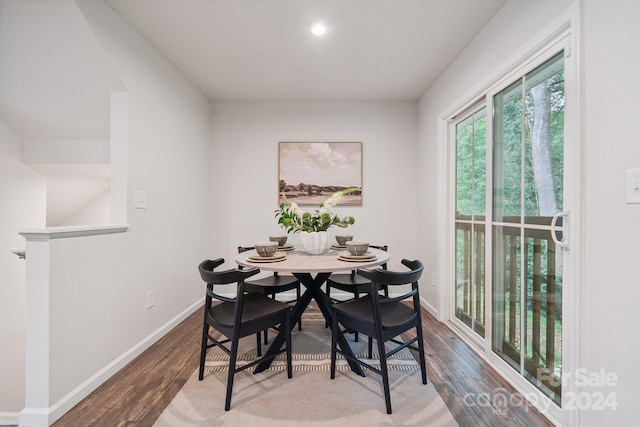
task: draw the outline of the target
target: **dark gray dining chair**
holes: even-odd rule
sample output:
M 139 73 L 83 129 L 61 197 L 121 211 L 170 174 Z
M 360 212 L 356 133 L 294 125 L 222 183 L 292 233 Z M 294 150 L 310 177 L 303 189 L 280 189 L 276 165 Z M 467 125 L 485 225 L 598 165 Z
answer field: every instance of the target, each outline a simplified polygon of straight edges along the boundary
M 371 292 L 371 281 L 365 277 L 356 274 L 356 270 L 353 270 L 349 273 L 334 273 L 330 275 L 326 282 L 326 295 L 335 303 L 358 299 L 361 295 L 365 295 Z M 331 297 L 331 289 L 333 288 L 348 293 L 352 294 L 352 296 L 344 300 L 340 300 Z M 369 245 L 369 247 L 385 251 L 388 251 L 388 245 Z M 385 285 L 383 289 L 385 296 L 388 296 L 388 291 Z M 358 334 L 357 331 L 354 335 L 354 340 L 358 342 Z M 386 263 L 382 264 L 382 269 L 387 269 L 387 264 Z M 368 345 L 371 349 L 371 340 Z
M 257 268 L 216 271 L 214 270 L 225 262 L 223 258 L 212 260 L 204 260 L 198 267 L 202 279 L 207 285 L 204 312 L 199 371 L 199 380 L 203 380 L 207 348 L 218 347 L 229 356 L 229 367 L 226 392 L 225 411 L 230 409 L 234 377 L 236 373 L 256 365 L 265 360 L 273 359 L 277 354 L 286 353 L 287 372 L 288 378 L 292 378 L 290 313 L 291 309 L 288 304 L 272 299 L 261 293 L 246 293 L 244 280 L 260 272 Z M 259 333 L 270 328 L 274 329 L 285 336 L 285 348 L 237 367 L 238 347 L 240 338 L 258 333 L 258 345 L 260 344 Z M 227 285 L 237 283 L 235 297 L 228 297 L 214 291 L 215 285 Z M 215 338 L 209 331 L 211 327 L 222 334 L 223 338 Z M 214 299 L 222 302 L 213 304 Z
M 246 292 L 255 292 L 265 294 L 275 300 L 277 294 L 292 290 L 295 290 L 296 294 L 295 298 L 283 301 L 289 304 L 297 302 L 301 295 L 301 285 L 299 280 L 295 277 L 291 275 L 282 275 L 275 272 L 273 274 L 265 277 L 255 279 L 247 280 L 245 286 Z M 254 249 L 254 246 L 237 246 L 238 253 L 242 253 Z M 264 330 L 264 345 L 268 344 L 268 331 Z M 302 331 L 301 322 L 298 322 L 298 329 Z
M 372 291 L 364 297 L 333 305 L 331 357 L 331 379 L 335 378 L 337 354 L 368 368 L 382 376 L 387 414 L 392 413 L 387 362 L 387 358 L 401 350 L 407 348 L 418 352 L 423 384 L 427 384 L 427 380 L 418 283 L 424 268 L 422 262 L 403 259 L 402 263 L 409 271 L 391 271 L 383 269 L 358 269 L 357 274 L 371 281 Z M 356 357 L 345 353 L 337 347 L 337 336 L 356 331 L 376 339 L 380 365 L 379 369 Z M 410 285 L 410 290 L 398 296 L 388 298 L 380 294 L 384 286 L 393 287 Z M 404 342 L 398 339 L 399 335 L 415 328 L 416 336 Z M 393 343 L 394 348 L 387 352 L 385 345 L 388 341 Z

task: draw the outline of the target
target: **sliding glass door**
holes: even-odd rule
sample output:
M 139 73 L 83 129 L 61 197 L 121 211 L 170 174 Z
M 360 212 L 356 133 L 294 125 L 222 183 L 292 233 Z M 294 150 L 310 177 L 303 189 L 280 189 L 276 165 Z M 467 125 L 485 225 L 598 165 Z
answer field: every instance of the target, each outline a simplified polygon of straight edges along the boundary
M 564 200 L 564 168 L 565 160 L 564 137 L 564 55 L 560 52 L 540 65 L 516 78 L 474 107 L 469 108 L 451 123 L 455 136 L 455 284 L 453 303 L 455 320 L 469 331 L 468 335 L 482 344 L 559 405 L 561 401 L 563 252 Z
M 492 219 L 492 297 L 493 319 L 492 350 L 559 405 L 561 396 L 562 280 L 562 252 L 557 242 L 562 236 L 562 228 L 564 144 L 564 57 L 560 53 L 494 96 Z

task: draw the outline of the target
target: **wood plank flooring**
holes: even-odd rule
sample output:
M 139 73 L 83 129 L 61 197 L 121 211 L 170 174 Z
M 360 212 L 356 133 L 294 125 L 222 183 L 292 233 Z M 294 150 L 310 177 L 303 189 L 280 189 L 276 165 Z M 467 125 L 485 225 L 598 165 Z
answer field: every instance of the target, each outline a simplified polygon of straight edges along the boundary
M 74 407 L 53 425 L 57 427 L 118 426 L 151 426 L 197 368 L 199 356 L 199 344 L 202 325 L 202 312 L 198 310 Z M 467 403 L 475 401 L 475 396 L 485 393 L 490 397 L 495 390 L 502 388 L 508 393 L 518 394 L 445 325 L 423 310 L 423 328 L 426 347 L 428 377 L 461 427 L 474 426 L 553 426 L 533 408 L 520 405 L 516 407 L 496 408 Z M 467 393 L 474 397 L 464 399 Z

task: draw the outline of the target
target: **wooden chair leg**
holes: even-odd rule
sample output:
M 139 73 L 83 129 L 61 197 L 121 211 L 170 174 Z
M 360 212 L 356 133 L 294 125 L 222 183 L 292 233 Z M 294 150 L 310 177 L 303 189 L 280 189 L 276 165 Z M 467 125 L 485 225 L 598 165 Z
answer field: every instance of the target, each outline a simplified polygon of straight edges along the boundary
M 338 331 L 338 327 L 337 316 L 335 312 L 334 313 L 332 323 L 331 346 L 331 351 L 330 374 L 330 378 L 335 380 L 336 362 L 337 338 Z
M 422 373 L 422 380 L 423 384 L 427 384 L 426 360 L 425 353 L 424 343 L 421 325 L 419 324 L 417 328 L 418 345 L 419 351 L 419 360 Z
M 288 378 L 292 378 L 292 359 L 291 336 L 291 330 L 290 325 L 291 319 L 291 315 L 290 310 L 287 314 L 285 328 L 285 340 L 286 348 L 287 368 L 287 372 Z
M 225 411 L 229 411 L 230 409 L 232 393 L 234 377 L 236 369 L 236 363 L 238 348 L 238 337 L 232 338 L 230 357 L 227 385 L 225 405 Z
M 259 358 L 262 354 L 261 347 L 261 335 L 259 331 L 257 334 L 256 332 L 257 350 L 257 355 Z
M 383 340 L 376 338 L 378 345 L 379 357 L 381 374 L 383 382 L 383 388 L 385 396 L 386 410 L 388 414 L 392 413 L 390 393 L 390 388 L 389 384 L 388 371 L 386 360 L 386 353 Z
M 298 285 L 296 289 L 296 294 L 297 300 L 299 300 L 301 296 L 301 286 L 299 282 Z M 302 331 L 301 320 L 301 318 L 298 322 L 298 330 L 301 331 Z
M 199 380 L 203 380 L 204 370 L 208 340 L 207 333 L 208 335 L 208 326 L 205 321 L 203 328 L 200 359 L 199 368 Z
M 354 299 L 359 299 L 359 291 L 357 285 L 354 291 Z M 356 330 L 356 332 L 354 332 L 354 341 L 357 342 L 359 341 L 359 334 Z
M 267 345 L 268 345 L 268 329 L 265 329 L 264 332 L 264 344 Z M 276 299 L 276 293 L 271 293 L 270 295 L 271 299 Z
M 330 293 L 331 285 L 330 287 L 328 283 L 326 285 L 326 294 L 329 301 L 331 302 Z M 329 321 L 327 320 L 325 320 L 325 328 L 329 327 Z

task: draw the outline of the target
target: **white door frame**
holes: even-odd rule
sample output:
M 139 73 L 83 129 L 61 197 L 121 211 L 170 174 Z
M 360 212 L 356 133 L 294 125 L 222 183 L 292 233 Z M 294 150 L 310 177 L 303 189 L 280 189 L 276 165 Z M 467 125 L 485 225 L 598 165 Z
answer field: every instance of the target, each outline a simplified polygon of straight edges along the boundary
M 569 397 L 578 395 L 580 387 L 571 380 L 576 369 L 584 365 L 583 295 L 579 286 L 583 270 L 580 262 L 583 251 L 581 239 L 582 219 L 581 178 L 583 159 L 583 151 L 581 143 L 579 114 L 581 109 L 578 51 L 578 10 L 576 5 L 562 15 L 526 45 L 514 53 L 505 64 L 461 101 L 438 116 L 437 177 L 438 233 L 437 237 L 438 249 L 437 275 L 439 279 L 437 307 L 438 320 L 445 322 L 451 328 L 502 376 L 553 422 L 559 425 L 581 425 L 581 412 L 568 408 L 560 409 L 496 355 L 492 352 L 490 340 L 470 335 L 454 321 L 453 301 L 455 278 L 455 222 L 451 213 L 455 211 L 455 134 L 452 135 L 451 124 L 457 116 L 485 98 L 488 118 L 493 112 L 491 101 L 493 95 L 514 80 L 513 76 L 533 68 L 564 48 L 565 55 L 565 177 L 564 209 L 572 211 L 567 226 L 570 230 L 571 248 L 563 254 L 563 341 L 562 352 L 563 402 Z M 491 300 L 486 300 L 485 338 L 491 337 Z M 487 171 L 492 170 L 491 146 L 492 130 L 487 125 Z M 491 258 L 487 257 L 486 274 L 491 277 Z M 487 298 L 491 297 L 490 287 L 491 279 L 485 281 Z M 491 228 L 490 209 L 488 205 L 487 210 L 487 227 Z M 491 239 L 486 238 L 486 252 L 491 253 Z

